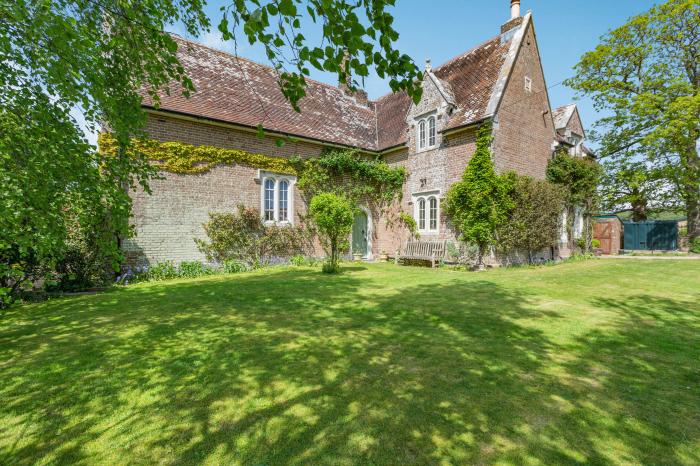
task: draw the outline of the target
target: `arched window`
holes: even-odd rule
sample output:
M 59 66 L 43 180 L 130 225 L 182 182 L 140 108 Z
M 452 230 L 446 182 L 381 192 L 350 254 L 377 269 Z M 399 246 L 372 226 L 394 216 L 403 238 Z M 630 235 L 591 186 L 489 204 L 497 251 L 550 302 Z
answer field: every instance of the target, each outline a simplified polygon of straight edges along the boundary
M 420 198 L 418 201 L 418 226 L 419 230 L 424 230 L 425 228 L 426 212 L 425 213 L 426 207 L 426 203 L 424 198 Z
M 425 120 L 420 120 L 419 125 L 419 148 L 421 149 L 425 148 L 426 138 L 426 124 Z
M 278 193 L 278 221 L 288 221 L 288 190 L 289 184 L 287 180 L 282 180 L 279 182 Z
M 438 214 L 438 200 L 434 197 L 429 197 L 429 230 L 437 230 Z
M 435 146 L 436 142 L 436 122 L 435 117 L 432 117 L 428 118 L 428 146 L 430 147 Z
M 264 221 L 274 221 L 274 205 L 275 179 L 266 178 L 264 184 Z

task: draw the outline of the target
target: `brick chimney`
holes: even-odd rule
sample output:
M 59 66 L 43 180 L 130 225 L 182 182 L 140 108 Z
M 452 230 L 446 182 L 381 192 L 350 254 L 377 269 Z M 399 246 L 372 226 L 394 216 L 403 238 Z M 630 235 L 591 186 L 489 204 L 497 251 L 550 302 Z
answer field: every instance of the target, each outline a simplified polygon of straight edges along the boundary
M 509 31 L 522 24 L 523 20 L 520 14 L 520 0 L 510 0 L 510 20 L 505 23 L 501 27 L 501 35 Z
M 362 89 L 358 89 L 355 91 L 350 90 L 350 84 L 352 80 L 351 76 L 348 72 L 345 82 L 339 82 L 338 86 L 341 91 L 346 95 L 350 97 L 354 97 L 355 101 L 360 105 L 367 106 L 369 102 L 368 96 L 367 92 Z M 349 58 L 347 51 L 345 51 L 344 57 L 341 63 L 341 67 L 345 68 L 347 61 Z
M 511 5 L 510 9 L 511 11 L 511 15 L 510 20 L 520 17 L 520 0 L 511 0 Z

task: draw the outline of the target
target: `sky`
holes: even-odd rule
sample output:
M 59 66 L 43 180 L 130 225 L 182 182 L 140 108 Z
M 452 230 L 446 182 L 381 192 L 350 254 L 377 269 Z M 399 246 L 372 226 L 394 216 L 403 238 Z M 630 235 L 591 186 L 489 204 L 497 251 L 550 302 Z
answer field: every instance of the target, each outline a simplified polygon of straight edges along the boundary
M 657 2 L 650 0 L 522 0 L 521 7 L 523 16 L 529 9 L 532 13 L 551 103 L 553 108 L 575 101 L 575 92 L 559 83 L 573 74 L 573 67 L 584 53 L 595 48 L 601 35 L 625 23 L 628 18 L 648 10 Z M 395 6 L 388 11 L 395 17 L 394 28 L 401 34 L 395 46 L 399 51 L 412 57 L 416 64 L 423 69 L 426 59 L 431 58 L 433 68 L 499 34 L 501 24 L 507 21 L 510 15 L 510 0 L 397 0 Z M 220 6 L 231 4 L 230 0 L 209 0 L 207 10 L 215 31 L 193 39 L 215 48 L 230 52 L 234 51 L 233 44 L 222 41 L 216 27 L 221 16 Z M 261 63 L 268 63 L 262 47 L 258 45 L 249 46 L 245 40 L 239 40 L 237 51 L 239 55 Z M 387 81 L 371 74 L 363 85 L 371 98 L 376 98 L 390 91 Z M 585 127 L 590 128 L 600 116 L 587 98 L 577 101 Z M 311 69 L 311 78 L 336 85 L 336 76 Z M 315 45 L 320 36 L 316 27 L 305 23 L 304 35 Z M 181 28 L 174 26 L 171 31 L 188 37 Z

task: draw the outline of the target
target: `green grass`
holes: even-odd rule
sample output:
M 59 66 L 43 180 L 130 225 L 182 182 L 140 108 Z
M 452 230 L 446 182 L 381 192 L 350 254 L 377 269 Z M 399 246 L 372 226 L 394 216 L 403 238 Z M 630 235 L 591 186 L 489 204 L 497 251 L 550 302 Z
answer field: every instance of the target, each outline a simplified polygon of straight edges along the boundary
M 0 319 L 0 464 L 239 464 L 243 465 L 344 464 L 700 464 L 700 263 L 689 261 L 616 261 L 612 260 L 473 273 L 380 265 L 348 265 L 340 276 L 325 276 L 316 268 L 279 268 L 237 275 L 137 285 L 99 295 L 82 296 L 15 308 Z

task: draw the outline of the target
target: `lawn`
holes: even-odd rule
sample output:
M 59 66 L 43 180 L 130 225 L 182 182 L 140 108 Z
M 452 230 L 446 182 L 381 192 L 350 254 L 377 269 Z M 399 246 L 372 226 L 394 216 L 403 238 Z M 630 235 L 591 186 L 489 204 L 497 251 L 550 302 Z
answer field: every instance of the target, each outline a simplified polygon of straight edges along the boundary
M 132 286 L 107 293 L 56 300 L 14 308 L 0 319 L 0 464 L 218 464 L 265 465 L 300 464 L 611 464 L 700 464 L 700 262 L 611 260 L 473 273 L 378 264 L 347 265 L 341 276 L 324 276 L 315 268 L 277 268 L 244 274 Z

